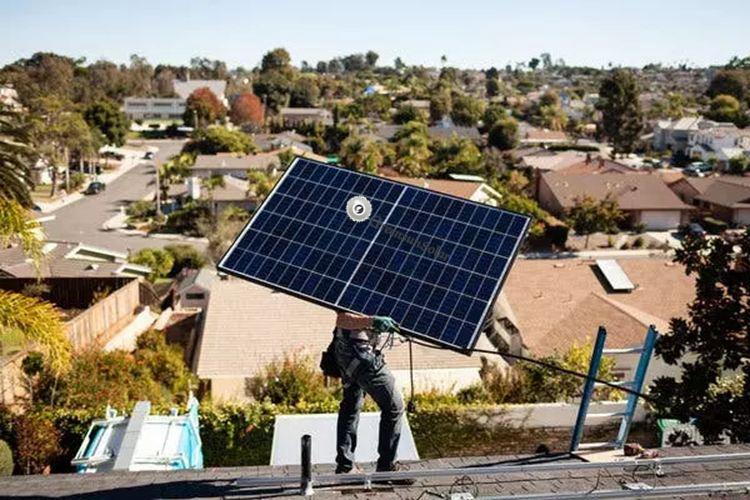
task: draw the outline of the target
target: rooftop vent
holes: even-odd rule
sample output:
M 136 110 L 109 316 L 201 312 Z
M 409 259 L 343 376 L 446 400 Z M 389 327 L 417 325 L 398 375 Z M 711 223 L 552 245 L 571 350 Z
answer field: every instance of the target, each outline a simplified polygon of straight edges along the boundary
M 596 262 L 597 267 L 604 277 L 611 289 L 616 292 L 631 292 L 635 287 L 624 271 L 614 259 L 597 259 Z

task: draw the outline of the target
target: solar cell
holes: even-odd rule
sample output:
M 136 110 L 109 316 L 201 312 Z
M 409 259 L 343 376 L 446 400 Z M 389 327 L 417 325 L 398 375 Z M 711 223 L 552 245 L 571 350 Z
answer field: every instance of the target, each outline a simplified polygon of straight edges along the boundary
M 339 310 L 390 316 L 400 324 L 402 332 L 461 351 L 470 350 L 476 341 L 488 312 L 511 266 L 530 221 L 527 216 L 393 181 L 297 157 L 285 172 L 218 264 L 221 271 Z

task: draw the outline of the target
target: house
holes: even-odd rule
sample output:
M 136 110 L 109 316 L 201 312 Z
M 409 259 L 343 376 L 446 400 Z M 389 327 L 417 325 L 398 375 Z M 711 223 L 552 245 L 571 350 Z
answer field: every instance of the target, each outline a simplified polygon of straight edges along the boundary
M 198 155 L 193 165 L 189 167 L 190 175 L 194 177 L 207 178 L 218 175 L 231 176 L 240 179 L 247 179 L 247 171 L 259 171 L 271 174 L 276 173 L 281 166 L 281 163 L 278 155 L 279 151 L 272 151 L 268 152 L 240 156 L 227 153 L 222 153 L 214 155 Z
M 251 136 L 256 146 L 262 151 L 267 151 L 278 150 L 288 148 L 294 148 L 299 151 L 311 153 L 313 152 L 312 148 L 304 142 L 309 138 L 292 130 L 274 134 L 254 134 Z
M 710 212 L 712 216 L 734 226 L 742 226 L 750 224 L 750 177 L 732 176 L 715 176 L 700 178 L 686 177 L 670 184 L 670 189 L 678 195 L 684 202 Z
M 692 208 L 677 197 L 657 175 L 625 175 L 617 173 L 567 175 L 550 172 L 542 175 L 539 182 L 538 199 L 541 206 L 555 215 L 562 216 L 575 205 L 576 199 L 587 196 L 600 200 L 610 197 L 616 201 L 631 225 L 642 224 L 649 230 L 669 230 L 674 229 L 688 222 Z
M 316 364 L 319 356 L 329 343 L 335 323 L 335 312 L 331 310 L 264 287 L 231 277 L 214 280 L 193 370 L 210 390 L 212 397 L 217 400 L 245 400 L 249 397 L 246 389 L 248 379 L 261 374 L 266 366 L 289 355 L 311 356 Z M 468 356 L 447 350 L 432 349 L 418 345 L 413 345 L 413 364 L 416 390 L 440 389 L 457 390 L 479 381 L 480 356 L 474 355 Z M 409 344 L 398 343 L 384 353 L 400 388 L 409 387 Z M 477 348 L 494 349 L 486 335 L 481 335 Z
M 145 277 L 151 273 L 151 269 L 146 266 L 129 263 L 127 254 L 85 244 L 60 241 L 47 241 L 43 247 L 43 256 L 41 264 L 38 270 L 20 247 L 16 246 L 0 250 L 0 277 L 33 278 L 120 277 Z
M 689 145 L 689 139 L 690 133 L 698 130 L 701 126 L 705 127 L 711 125 L 705 119 L 699 116 L 690 116 L 672 120 L 659 120 L 654 127 L 652 143 L 653 148 L 658 151 L 670 150 L 676 153 L 678 152 L 685 153 Z
M 522 145 L 543 145 L 562 144 L 570 142 L 570 139 L 564 131 L 556 131 L 534 127 L 527 123 L 523 122 L 519 124 L 519 143 Z
M 471 180 L 473 181 L 433 179 L 398 177 L 397 181 L 457 197 L 466 199 L 493 206 L 497 206 L 498 201 L 502 196 L 487 184 L 482 181 Z
M 114 409 L 107 407 L 104 419 L 96 420 L 92 422 L 77 453 L 71 462 L 79 473 L 90 473 L 120 471 L 164 471 L 203 468 L 203 458 L 199 427 L 199 403 L 191 394 L 187 404 L 187 413 L 179 415 L 176 408 L 171 411 L 169 415 L 150 415 L 151 403 L 148 401 L 138 401 L 130 417 L 119 416 Z
M 211 177 L 221 177 L 221 184 L 210 188 L 205 185 L 207 177 L 190 176 L 183 183 L 170 186 L 167 197 L 175 199 L 178 205 L 184 204 L 188 199 L 197 200 L 204 200 L 210 207 L 213 214 L 218 214 L 230 206 L 241 208 L 248 211 L 253 211 L 257 206 L 257 199 L 249 193 L 250 186 L 247 180 L 238 178 L 232 175 L 215 174 Z
M 481 135 L 476 127 L 456 126 L 450 118 L 446 116 L 433 126 L 428 127 L 428 136 L 433 140 L 446 140 L 455 137 L 471 140 L 475 142 L 481 142 Z
M 531 168 L 539 173 L 556 172 L 565 175 L 616 173 L 631 174 L 639 171 L 625 164 L 596 155 L 575 151 L 562 151 L 557 153 L 546 151 L 544 152 L 521 156 L 519 166 Z
M 123 111 L 130 120 L 147 120 L 151 119 L 172 120 L 182 120 L 188 98 L 196 89 L 207 87 L 217 96 L 224 106 L 228 108 L 228 102 L 225 95 L 226 81 L 222 80 L 189 80 L 185 81 L 174 79 L 172 83 L 176 97 L 144 97 L 132 96 L 124 98 Z
M 726 170 L 731 160 L 737 157 L 750 156 L 750 129 L 745 130 L 739 129 L 733 124 L 725 124 L 721 123 L 714 127 L 696 130 L 689 132 L 687 153 L 690 158 L 707 162 L 716 162 L 718 168 Z
M 174 310 L 199 308 L 205 311 L 210 299 L 211 288 L 216 275 L 215 271 L 205 267 L 199 270 L 191 269 L 184 269 L 182 273 L 176 279 L 175 287 L 172 292 L 172 302 Z
M 329 110 L 322 108 L 286 107 L 279 110 L 279 115 L 285 127 L 295 127 L 303 124 L 320 123 L 324 125 L 331 125 L 333 122 L 333 115 Z
M 580 346 L 593 341 L 600 325 L 607 329 L 606 348 L 628 348 L 642 344 L 648 327 L 653 324 L 661 334 L 669 333 L 669 320 L 674 317 L 686 317 L 689 303 L 695 298 L 694 278 L 686 275 L 684 267 L 666 258 L 646 258 L 625 258 L 615 261 L 635 287 L 629 292 L 614 292 L 594 261 L 585 259 L 518 259 L 506 282 L 503 292 L 507 300 L 506 311 L 512 312 L 512 320 L 522 339 L 525 350 L 536 357 L 565 352 L 574 345 Z M 639 354 L 622 354 L 615 356 L 617 376 L 630 381 Z M 651 363 L 648 380 L 675 370 L 655 357 Z
M 182 98 L 164 98 L 142 97 L 126 97 L 124 100 L 123 111 L 130 120 L 148 120 L 152 119 L 169 120 L 182 120 L 185 110 L 186 104 L 186 100 Z

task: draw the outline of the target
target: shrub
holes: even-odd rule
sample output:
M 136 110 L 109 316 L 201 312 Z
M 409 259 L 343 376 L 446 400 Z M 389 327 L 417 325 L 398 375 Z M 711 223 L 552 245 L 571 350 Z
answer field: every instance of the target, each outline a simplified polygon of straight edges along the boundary
M 9 445 L 4 441 L 0 439 L 0 477 L 12 475 L 14 467 L 13 459 L 13 455 Z
M 633 241 L 632 246 L 634 248 L 642 248 L 644 245 L 644 238 L 640 236 L 639 236 Z
M 283 359 L 274 361 L 266 366 L 261 374 L 249 379 L 247 385 L 248 393 L 258 401 L 266 401 L 276 404 L 295 405 L 305 402 L 325 402 L 334 399 L 333 391 L 326 387 L 324 377 L 310 356 L 299 353 L 284 354 Z
M 185 204 L 182 208 L 169 214 L 166 224 L 162 230 L 167 232 L 183 234 L 189 236 L 206 236 L 201 230 L 201 223 L 211 218 L 211 212 L 207 205 L 201 203 L 191 202 Z
M 85 174 L 81 172 L 75 172 L 70 175 L 69 179 L 70 189 L 72 190 L 76 190 L 82 186 L 86 182 L 87 178 Z
M 636 223 L 633 225 L 633 229 L 636 234 L 641 234 L 645 232 L 646 228 L 646 224 L 642 222 L 638 222 L 640 223 Z
M 137 341 L 137 348 L 134 353 L 135 362 L 142 364 L 150 373 L 152 380 L 162 386 L 172 396 L 168 399 L 173 402 L 184 402 L 191 387 L 197 386 L 197 379 L 192 375 L 185 362 L 183 352 L 179 346 L 167 344 L 165 333 L 160 331 L 150 330 L 139 337 Z
M 168 276 L 174 276 L 184 269 L 200 269 L 207 264 L 207 259 L 205 255 L 191 245 L 187 244 L 175 244 L 168 245 L 163 249 L 173 256 L 173 266 Z
M 149 218 L 154 216 L 156 212 L 155 209 L 155 205 L 152 201 L 146 200 L 139 200 L 130 204 L 126 209 L 126 214 L 134 221 L 144 221 Z
M 15 452 L 16 460 L 22 473 L 27 474 L 38 474 L 46 471 L 53 460 L 60 452 L 60 434 L 50 419 L 40 413 L 28 412 L 15 417 L 14 428 L 16 435 L 16 448 Z
M 570 228 L 566 225 L 560 222 L 546 220 L 544 226 L 544 238 L 552 245 L 559 248 L 564 248 L 567 241 Z
M 154 281 L 158 279 L 166 277 L 171 271 L 174 263 L 174 259 L 171 253 L 161 249 L 147 248 L 139 251 L 130 257 L 129 261 L 133 263 L 150 267 L 152 271 L 149 276 L 149 280 Z

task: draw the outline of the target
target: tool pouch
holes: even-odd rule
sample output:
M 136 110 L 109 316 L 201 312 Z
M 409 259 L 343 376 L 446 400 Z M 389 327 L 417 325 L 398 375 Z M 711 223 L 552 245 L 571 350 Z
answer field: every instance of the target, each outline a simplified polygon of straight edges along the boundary
M 329 345 L 326 350 L 322 352 L 320 364 L 320 368 L 325 376 L 335 378 L 341 378 L 341 371 L 335 356 L 334 348 L 335 336 Z

